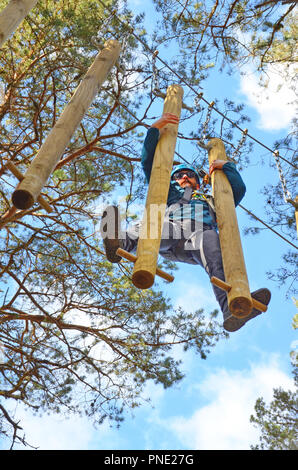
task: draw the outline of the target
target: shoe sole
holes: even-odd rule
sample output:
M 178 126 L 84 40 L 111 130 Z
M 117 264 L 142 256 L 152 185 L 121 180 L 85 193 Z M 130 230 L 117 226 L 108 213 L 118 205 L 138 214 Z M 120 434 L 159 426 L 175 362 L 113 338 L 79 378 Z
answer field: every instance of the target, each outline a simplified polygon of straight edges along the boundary
M 256 309 L 253 309 L 250 314 L 246 317 L 242 319 L 237 318 L 232 315 L 225 320 L 223 324 L 225 330 L 229 332 L 233 332 L 239 330 L 246 323 L 257 316 L 264 313 Z M 251 293 L 251 296 L 256 300 L 267 306 L 271 299 L 271 294 L 269 290 L 265 288 L 257 290 Z
M 119 214 L 118 208 L 115 206 L 109 206 L 103 213 L 101 222 L 100 227 L 100 232 L 102 237 L 107 259 L 113 263 L 119 263 L 122 259 L 122 257 L 116 254 L 117 248 L 121 247 L 120 242 L 118 238 L 119 234 L 118 232 Z M 106 238 L 108 218 L 109 220 L 109 211 L 113 211 L 113 214 L 110 214 L 113 219 L 114 224 L 115 222 L 115 238 Z

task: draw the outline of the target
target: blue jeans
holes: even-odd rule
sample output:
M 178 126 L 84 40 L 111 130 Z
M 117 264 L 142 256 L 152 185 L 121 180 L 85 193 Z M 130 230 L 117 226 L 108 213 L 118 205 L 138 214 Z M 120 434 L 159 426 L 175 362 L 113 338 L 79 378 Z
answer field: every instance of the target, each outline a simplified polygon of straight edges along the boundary
M 188 219 L 182 221 L 176 220 L 165 219 L 161 240 L 160 249 L 160 254 L 165 258 L 172 261 L 193 264 L 198 264 L 204 268 L 210 278 L 213 276 L 225 281 L 219 238 L 218 233 L 209 226 L 200 224 L 199 228 L 192 231 L 192 220 Z M 140 223 L 134 225 L 133 229 L 126 232 L 126 237 L 123 248 L 127 251 L 132 252 L 136 250 Z M 224 319 L 230 315 L 225 291 L 217 287 L 212 284 L 214 294 L 223 314 Z

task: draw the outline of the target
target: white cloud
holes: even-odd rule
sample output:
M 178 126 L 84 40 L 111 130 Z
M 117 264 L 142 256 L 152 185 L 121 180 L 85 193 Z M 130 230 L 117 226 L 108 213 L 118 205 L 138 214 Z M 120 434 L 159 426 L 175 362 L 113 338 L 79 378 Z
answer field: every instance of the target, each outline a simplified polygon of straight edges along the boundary
M 271 356 L 270 363 L 251 366 L 250 370 L 235 371 L 222 368 L 208 375 L 204 381 L 197 386 L 198 391 L 209 403 L 199 408 L 188 418 L 180 416 L 167 420 L 167 427 L 180 438 L 183 448 L 203 450 L 242 450 L 249 449 L 250 445 L 258 443 L 259 432 L 250 422 L 250 417 L 254 412 L 254 406 L 257 398 L 262 396 L 267 403 L 271 400 L 273 388 L 281 386 L 286 389 L 293 388 L 293 382 L 280 368 L 275 356 Z
M 26 440 L 29 444 L 41 450 L 61 450 L 65 449 L 72 450 L 87 449 L 88 443 L 91 438 L 94 431 L 91 424 L 85 419 L 72 417 L 71 420 L 58 415 L 46 415 L 42 417 L 34 416 L 29 411 L 25 411 L 21 406 L 17 408 L 18 417 L 20 424 L 24 429 Z M 14 448 L 24 450 L 24 447 L 17 444 Z M 28 446 L 25 449 L 30 449 Z
M 218 309 L 219 307 L 214 295 L 211 285 L 207 288 L 205 282 L 199 279 L 194 283 L 190 283 L 188 278 L 186 281 L 181 281 L 175 284 L 175 288 L 177 297 L 175 299 L 174 308 L 178 308 L 180 306 L 186 311 L 193 311 L 202 308 L 207 312 L 210 310 Z M 197 267 L 198 270 L 203 268 Z
M 140 410 L 135 410 L 135 419 L 127 416 L 128 426 L 124 431 L 110 428 L 107 422 L 95 429 L 91 421 L 84 417 L 72 417 L 65 419 L 62 415 L 35 417 L 21 407 L 18 410 L 18 416 L 26 432 L 27 441 L 43 450 L 131 449 L 140 438 L 139 448 L 148 449 L 170 449 L 168 448 L 207 450 L 245 450 L 258 443 L 259 431 L 250 422 L 250 415 L 254 413 L 254 406 L 257 398 L 263 397 L 267 404 L 272 398 L 273 388 L 281 387 L 286 390 L 293 388 L 293 380 L 283 371 L 277 355 L 273 354 L 258 364 L 251 364 L 250 368 L 241 370 L 230 370 L 224 367 L 210 372 L 200 383 L 192 381 L 184 386 L 179 385 L 179 394 L 188 409 L 191 401 L 193 412 L 188 418 L 187 415 L 175 416 L 175 399 L 170 406 L 168 393 L 159 385 L 147 384 L 145 394 L 151 398 L 154 409 L 143 404 Z
M 31 412 L 26 410 L 21 406 L 19 406 L 17 415 L 20 420 L 20 424 L 24 429 L 26 440 L 30 445 L 35 447 L 39 450 L 83 450 L 116 448 L 121 448 L 125 443 L 125 438 L 115 429 L 111 428 L 107 420 L 97 428 L 93 424 L 92 419 L 85 417 L 70 415 L 68 418 L 62 415 L 53 415 L 33 416 Z M 15 445 L 13 449 L 31 450 L 31 448 L 20 445 Z M 7 441 L 6 449 L 11 443 Z
M 268 66 L 268 71 L 266 75 L 261 76 L 253 72 L 251 68 L 247 67 L 240 80 L 241 92 L 246 96 L 248 105 L 255 109 L 259 116 L 259 120 L 257 126 L 262 129 L 272 131 L 282 129 L 289 127 L 291 121 L 295 116 L 296 111 L 294 103 L 296 96 L 292 85 L 285 77 L 283 66 Z M 290 75 L 294 76 L 295 73 L 293 68 Z M 260 80 L 265 86 L 260 85 Z

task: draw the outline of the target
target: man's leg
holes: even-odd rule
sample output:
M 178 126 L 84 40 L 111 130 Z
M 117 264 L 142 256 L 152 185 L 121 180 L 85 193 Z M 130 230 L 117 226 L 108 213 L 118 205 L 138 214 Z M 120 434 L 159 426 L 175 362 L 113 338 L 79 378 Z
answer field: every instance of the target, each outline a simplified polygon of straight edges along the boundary
M 107 259 L 112 263 L 116 263 L 120 262 L 122 258 L 115 253 L 120 246 L 122 249 L 121 234 L 121 225 L 118 206 L 107 206 L 102 216 L 100 224 L 100 232 L 102 237 Z
M 160 254 L 165 258 L 172 261 L 177 262 L 181 262 L 185 263 L 196 264 L 196 263 L 193 259 L 191 251 L 185 250 L 185 246 L 186 240 L 184 236 L 185 228 L 182 222 L 178 220 L 170 220 L 169 218 L 165 218 L 162 234 L 160 248 Z
M 164 224 L 162 237 L 161 241 L 160 252 L 164 257 L 171 260 L 193 264 L 199 264 L 204 267 L 210 278 L 213 276 L 225 281 L 219 238 L 217 232 L 213 230 L 197 231 L 192 234 L 191 239 L 191 243 L 188 243 L 181 234 L 183 231 L 180 223 L 166 220 Z M 116 250 L 120 247 L 130 252 L 135 250 L 137 246 L 140 223 L 135 224 L 130 230 L 125 233 L 121 232 L 119 212 L 117 206 L 108 206 L 105 211 L 101 220 L 100 229 L 106 251 L 107 259 L 113 263 L 117 263 L 121 261 L 121 257 L 116 254 Z M 231 314 L 228 308 L 227 295 L 223 290 L 212 284 L 215 296 L 220 306 L 224 319 L 223 326 L 227 331 L 232 332 L 239 329 L 248 321 L 263 313 L 255 309 L 244 319 L 238 319 Z M 268 289 L 263 288 L 251 293 L 252 297 L 264 304 L 268 305 L 270 301 L 271 295 Z M 188 249 L 192 244 L 196 249 Z
M 213 230 L 205 230 L 202 234 L 198 234 L 201 238 L 199 242 L 199 250 L 193 251 L 193 256 L 199 264 L 203 265 L 210 278 L 213 276 L 225 281 L 219 238 L 217 232 Z M 226 292 L 212 284 L 212 287 L 223 314 L 223 325 L 226 330 L 230 332 L 236 331 L 242 327 L 248 321 L 261 314 L 263 312 L 253 309 L 249 315 L 243 319 L 239 319 L 233 316 L 229 310 Z M 271 296 L 269 289 L 263 288 L 251 293 L 252 297 L 264 304 L 268 306 Z
M 118 206 L 107 206 L 102 216 L 100 226 L 100 232 L 103 239 L 103 242 L 107 258 L 111 263 L 118 263 L 121 261 L 122 257 L 116 254 L 117 249 L 120 248 L 130 252 L 135 250 L 137 245 L 140 223 L 135 224 L 129 231 L 125 232 L 121 230 L 121 221 Z
M 200 238 L 196 243 L 198 249 L 192 252 L 193 256 L 197 263 L 202 265 L 210 278 L 213 276 L 225 281 L 219 237 L 215 230 L 206 230 L 202 232 L 194 235 Z M 212 286 L 216 299 L 219 304 L 224 316 L 228 314 L 229 312 L 226 292 L 212 284 Z

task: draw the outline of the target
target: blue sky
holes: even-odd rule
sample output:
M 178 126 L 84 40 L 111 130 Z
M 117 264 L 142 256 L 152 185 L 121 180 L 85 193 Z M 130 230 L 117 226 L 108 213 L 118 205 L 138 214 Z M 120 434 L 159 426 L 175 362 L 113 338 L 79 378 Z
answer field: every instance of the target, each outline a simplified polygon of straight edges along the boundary
M 276 284 L 266 278 L 266 272 L 280 266 L 282 254 L 289 248 L 285 242 L 267 230 L 257 236 L 242 236 L 243 248 L 251 291 L 266 285 L 272 292 L 272 299 L 268 312 L 248 324 L 212 349 L 207 359 L 203 361 L 191 351 L 184 353 L 178 346 L 175 350 L 175 356 L 183 360 L 182 369 L 185 374 L 184 381 L 172 388 L 165 391 L 161 386 L 148 383 L 144 395 L 151 398 L 151 405 L 146 404 L 133 412 L 126 411 L 126 419 L 119 429 L 111 429 L 107 422 L 96 429 L 86 418 L 55 416 L 34 417 L 19 406 L 17 410 L 26 431 L 27 440 L 41 449 L 189 449 L 221 449 L 230 450 L 247 449 L 258 442 L 258 432 L 249 421 L 256 399 L 261 396 L 269 403 L 274 387 L 293 388 L 289 355 L 297 342 L 297 335 L 292 326 L 292 319 L 296 311 L 293 300 L 286 297 L 286 287 L 278 288 Z M 271 148 L 276 139 L 287 135 L 289 119 L 293 114 L 293 107 L 285 106 L 291 96 L 285 85 L 278 94 L 272 77 L 272 89 L 267 90 L 268 96 L 257 97 L 258 87 L 256 78 L 249 69 L 242 78 L 238 73 L 220 80 L 220 89 L 216 73 L 212 75 L 204 92 L 204 97 L 210 102 L 216 97 L 227 97 L 246 104 L 246 113 L 250 114 L 249 132 Z M 208 277 L 199 266 L 179 265 L 173 285 L 157 281 L 172 300 L 174 306 L 180 306 L 193 311 L 203 306 L 207 316 L 217 306 Z M 243 170 L 242 175 L 247 187 L 247 193 L 243 201 L 243 205 L 262 217 L 263 213 L 263 200 L 260 193 L 263 183 L 278 180 L 277 171 L 257 165 L 265 150 L 255 144 L 250 168 Z M 250 224 L 247 215 L 238 208 L 237 212 L 240 230 Z M 130 3 L 141 8 L 145 3 L 134 0 Z

